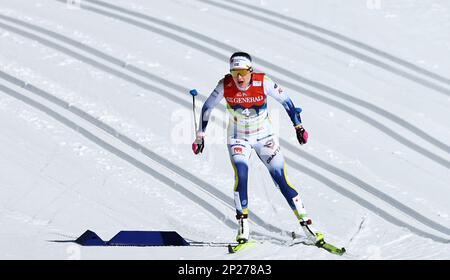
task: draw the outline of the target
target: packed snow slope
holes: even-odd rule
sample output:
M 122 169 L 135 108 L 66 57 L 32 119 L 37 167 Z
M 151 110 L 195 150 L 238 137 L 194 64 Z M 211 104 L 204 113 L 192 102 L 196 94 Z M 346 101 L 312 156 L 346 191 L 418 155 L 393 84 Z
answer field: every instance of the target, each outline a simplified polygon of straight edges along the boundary
M 141 0 L 14 0 L 0 0 L 0 259 L 415 259 L 450 259 L 450 71 L 450 3 L 444 0 L 390 1 L 378 0 L 324 1 L 252 0 L 248 1 L 190 0 L 149 1 Z M 309 143 L 300 147 L 288 117 L 281 105 L 269 99 L 270 112 L 280 138 L 290 180 L 300 191 L 307 209 L 317 228 L 324 232 L 328 241 L 347 248 L 349 254 L 339 257 L 314 247 L 300 245 L 290 246 L 290 232 L 299 228 L 288 205 L 258 158 L 253 156 L 250 163 L 249 198 L 252 237 L 262 242 L 253 249 L 230 255 L 221 244 L 233 241 L 236 231 L 233 203 L 234 176 L 225 144 L 226 115 L 223 103 L 216 108 L 208 127 L 204 153 L 195 157 L 190 149 L 194 132 L 190 88 L 198 89 L 197 110 L 228 69 L 228 57 L 239 49 L 253 55 L 256 70 L 264 72 L 284 88 L 297 106 L 303 107 L 302 120 L 310 135 Z M 187 239 L 202 242 L 204 246 L 174 247 L 82 247 L 70 242 L 54 242 L 73 240 L 89 228 L 106 240 L 121 230 L 174 230 Z

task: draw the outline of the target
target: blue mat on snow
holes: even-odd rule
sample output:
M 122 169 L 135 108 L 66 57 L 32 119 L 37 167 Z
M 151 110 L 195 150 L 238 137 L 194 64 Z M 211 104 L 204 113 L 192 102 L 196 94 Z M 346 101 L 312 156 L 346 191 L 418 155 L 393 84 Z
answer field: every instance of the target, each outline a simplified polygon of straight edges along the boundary
M 190 244 L 182 237 L 176 232 L 172 231 L 121 231 L 117 234 L 109 241 L 104 241 L 93 231 L 88 230 L 75 240 L 76 243 L 83 246 L 189 246 Z

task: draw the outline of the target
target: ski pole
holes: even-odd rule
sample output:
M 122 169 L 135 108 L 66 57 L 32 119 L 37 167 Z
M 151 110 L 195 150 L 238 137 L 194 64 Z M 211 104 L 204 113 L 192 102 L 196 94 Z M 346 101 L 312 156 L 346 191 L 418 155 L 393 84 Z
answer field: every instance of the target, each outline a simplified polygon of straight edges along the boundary
M 198 93 L 196 89 L 191 89 L 189 93 L 192 95 L 193 101 L 193 108 L 194 122 L 195 128 L 194 135 L 196 138 L 196 133 L 198 129 L 197 128 L 197 123 L 195 109 L 195 96 L 199 94 Z

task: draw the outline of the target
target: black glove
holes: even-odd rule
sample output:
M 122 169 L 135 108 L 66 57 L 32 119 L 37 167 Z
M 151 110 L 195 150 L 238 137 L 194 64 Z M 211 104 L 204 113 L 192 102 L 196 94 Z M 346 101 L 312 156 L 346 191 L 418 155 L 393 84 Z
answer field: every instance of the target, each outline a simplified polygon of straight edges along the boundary
M 301 145 L 306 144 L 308 140 L 308 133 L 304 128 L 302 125 L 299 125 L 295 127 L 296 131 L 297 137 L 298 140 Z

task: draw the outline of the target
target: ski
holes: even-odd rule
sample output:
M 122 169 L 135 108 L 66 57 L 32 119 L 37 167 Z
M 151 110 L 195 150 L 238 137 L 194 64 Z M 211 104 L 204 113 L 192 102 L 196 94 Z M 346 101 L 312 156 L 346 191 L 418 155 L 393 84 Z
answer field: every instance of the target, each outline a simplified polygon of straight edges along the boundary
M 335 254 L 341 256 L 346 252 L 346 249 L 343 247 L 339 248 L 331 244 L 326 242 L 323 240 L 318 240 L 320 241 L 316 242 L 315 246 L 319 248 L 322 248 L 327 251 L 333 254 Z
M 249 241 L 237 244 L 237 245 L 228 244 L 228 252 L 231 254 L 236 253 L 245 249 L 253 247 L 257 244 L 257 241 L 255 240 L 249 240 Z
M 323 234 L 315 244 L 314 244 L 302 241 L 297 243 L 305 244 L 303 245 L 315 246 L 319 248 L 321 248 L 333 254 L 335 254 L 341 256 L 346 252 L 346 249 L 343 247 L 340 248 L 333 245 L 325 241 L 323 236 Z M 297 236 L 295 232 L 292 232 L 292 237 L 294 240 L 298 237 Z M 295 245 L 296 243 L 292 244 Z

